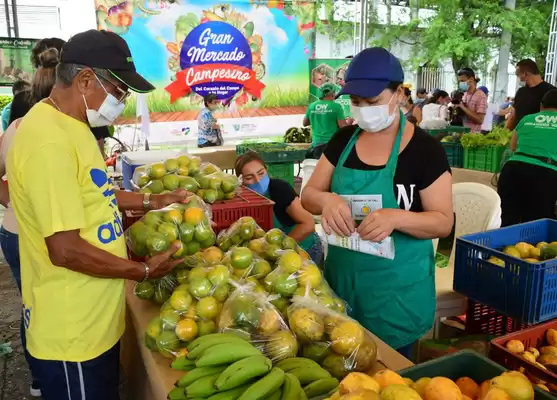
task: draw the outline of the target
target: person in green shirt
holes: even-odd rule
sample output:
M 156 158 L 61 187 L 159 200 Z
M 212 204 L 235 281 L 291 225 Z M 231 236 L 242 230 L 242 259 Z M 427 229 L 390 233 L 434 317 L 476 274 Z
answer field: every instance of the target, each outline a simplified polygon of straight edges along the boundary
M 341 128 L 348 125 L 341 105 L 335 101 L 336 90 L 332 84 L 326 83 L 320 88 L 320 100 L 314 102 L 309 105 L 303 121 L 303 126 L 307 126 L 311 125 L 312 129 L 312 144 L 308 152 L 307 158 L 315 158 L 319 159 L 323 151 L 325 146 L 336 132 Z
M 557 90 L 554 89 L 546 93 L 542 100 L 540 113 L 524 116 L 516 128 L 516 142 L 511 143 L 511 150 L 516 151 L 502 169 L 498 184 L 498 192 L 501 198 L 502 218 L 502 226 L 507 226 L 532 221 L 543 218 L 555 219 L 555 209 L 557 201 Z

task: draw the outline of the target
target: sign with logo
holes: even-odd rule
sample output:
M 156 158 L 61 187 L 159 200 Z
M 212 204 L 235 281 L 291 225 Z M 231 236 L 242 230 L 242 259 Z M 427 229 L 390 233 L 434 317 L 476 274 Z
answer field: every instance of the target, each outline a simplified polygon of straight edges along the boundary
M 34 45 L 38 39 L 30 39 L 14 38 L 0 37 L 0 86 L 11 86 L 16 80 L 31 80 L 34 72 L 34 68 L 31 62 L 31 52 Z
M 184 40 L 180 54 L 180 66 L 182 70 L 176 74 L 176 80 L 165 88 L 171 95 L 171 103 L 193 91 L 203 97 L 209 94 L 215 94 L 219 100 L 224 100 L 231 98 L 243 88 L 246 92 L 259 99 L 265 86 L 262 82 L 256 79 L 255 73 L 252 69 L 252 55 L 248 41 L 240 31 L 228 23 L 217 21 L 205 23 L 194 28 Z

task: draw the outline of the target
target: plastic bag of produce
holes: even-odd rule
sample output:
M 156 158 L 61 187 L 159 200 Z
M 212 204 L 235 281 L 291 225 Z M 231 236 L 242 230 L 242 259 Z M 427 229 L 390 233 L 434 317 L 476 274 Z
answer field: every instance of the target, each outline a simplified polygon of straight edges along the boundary
M 236 246 L 249 247 L 250 243 L 253 239 L 258 239 L 265 236 L 265 232 L 256 222 L 252 217 L 241 217 L 236 221 L 227 229 L 221 231 L 218 235 L 217 240 L 217 244 L 222 251 L 227 251 L 231 248 Z M 260 250 L 258 244 L 254 244 L 254 249 Z
M 271 272 L 272 268 L 271 264 L 246 247 L 238 246 L 228 251 L 223 258 L 222 263 L 230 268 L 235 279 L 241 281 L 246 280 L 251 282 L 256 285 L 255 290 L 262 292 L 264 291 L 262 284 L 264 278 Z
M 229 200 L 235 197 L 237 189 L 240 186 L 238 178 L 234 175 L 225 173 L 216 166 L 210 163 L 202 163 L 200 172 L 195 177 L 199 184 L 200 188 L 197 194 L 205 200 L 206 202 L 211 204 L 217 201 L 225 200 Z
M 199 173 L 201 162 L 199 157 L 183 154 L 177 157 L 139 167 L 135 169 L 132 181 L 133 187 L 137 190 L 143 193 L 151 193 L 158 194 L 182 188 L 194 193 L 198 190 L 199 184 L 192 176 Z
M 294 239 L 287 235 L 279 229 L 274 228 L 265 233 L 263 237 L 257 239 L 253 239 L 248 243 L 248 247 L 255 253 L 261 257 L 272 263 L 275 263 L 284 250 L 294 250 L 305 259 L 310 259 L 309 255 L 302 249 Z M 257 230 L 256 234 L 259 236 L 263 233 Z
M 270 297 L 281 312 L 284 312 L 289 300 L 295 295 L 299 296 L 312 297 L 317 302 L 328 308 L 342 313 L 346 311 L 346 304 L 343 300 L 336 296 L 323 277 L 322 272 L 313 261 L 304 258 L 294 250 L 280 251 L 280 255 L 276 263 L 276 268 L 263 279 L 263 288 L 273 295 Z
M 279 311 L 275 308 L 267 298 L 265 293 L 258 292 L 252 283 L 238 285 L 223 306 L 218 322 L 218 328 L 220 332 L 234 333 L 246 338 L 275 363 L 283 359 L 295 357 L 298 351 L 298 343 Z
M 288 310 L 288 319 L 290 328 L 300 343 L 303 356 L 314 360 L 335 377 L 341 379 L 350 372 L 355 371 L 368 371 L 376 361 L 377 353 L 377 347 L 370 332 L 365 329 L 356 321 L 345 315 L 327 307 L 320 303 L 312 296 L 294 296 Z

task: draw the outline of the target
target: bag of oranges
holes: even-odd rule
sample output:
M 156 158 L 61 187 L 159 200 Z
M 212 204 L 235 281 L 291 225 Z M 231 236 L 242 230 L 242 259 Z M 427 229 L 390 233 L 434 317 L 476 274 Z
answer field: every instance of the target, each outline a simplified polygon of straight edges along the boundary
M 199 157 L 193 156 L 186 154 L 181 154 L 175 158 L 171 158 L 166 160 L 138 167 L 135 170 L 132 179 L 132 185 L 134 189 L 142 193 L 149 193 L 158 194 L 183 188 L 195 194 L 199 188 L 199 184 L 193 177 L 200 172 L 201 161 Z
M 253 252 L 259 250 L 260 246 L 259 242 L 255 241 L 252 243 L 253 248 L 250 247 L 251 241 L 257 239 L 263 238 L 265 236 L 265 232 L 256 222 L 252 217 L 246 216 L 240 218 L 234 222 L 232 224 L 229 228 L 222 230 L 218 235 L 217 240 L 217 244 L 221 250 L 226 251 L 236 246 L 249 247 Z
M 369 370 L 375 362 L 377 357 L 377 347 L 370 332 L 363 327 L 356 321 L 344 314 L 327 307 L 316 300 L 315 296 L 308 295 L 304 296 L 293 296 L 291 304 L 288 308 L 288 319 L 290 328 L 297 338 L 300 344 L 303 356 L 314 360 L 335 377 L 341 379 L 350 372 L 355 371 L 363 372 Z
M 228 174 L 224 172 L 218 167 L 211 163 L 202 163 L 199 171 L 195 176 L 195 178 L 199 184 L 199 188 L 197 194 L 211 205 L 217 201 L 234 199 L 238 187 L 240 186 L 238 178 L 234 175 Z
M 263 353 L 275 363 L 286 358 L 296 357 L 298 350 L 298 343 L 279 311 L 268 300 L 265 292 L 258 291 L 254 283 L 237 284 L 237 286 L 224 305 L 218 321 L 219 332 L 232 332 L 246 338 Z

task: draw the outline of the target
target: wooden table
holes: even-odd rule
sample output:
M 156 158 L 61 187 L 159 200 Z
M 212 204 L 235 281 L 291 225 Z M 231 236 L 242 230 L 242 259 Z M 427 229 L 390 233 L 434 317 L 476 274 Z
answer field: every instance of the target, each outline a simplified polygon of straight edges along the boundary
M 170 368 L 170 360 L 163 358 L 160 354 L 149 351 L 144 345 L 144 332 L 150 320 L 158 315 L 159 308 L 150 302 L 138 299 L 133 293 L 134 283 L 128 282 L 126 289 L 127 306 L 126 331 L 122 340 L 122 365 L 127 378 L 130 397 L 135 400 L 165 400 L 169 391 L 173 388 L 174 383 L 185 373 L 179 371 L 175 371 Z M 398 370 L 413 366 L 411 362 L 380 340 L 374 337 L 377 344 L 380 361 L 375 369 L 388 368 L 394 370 Z

